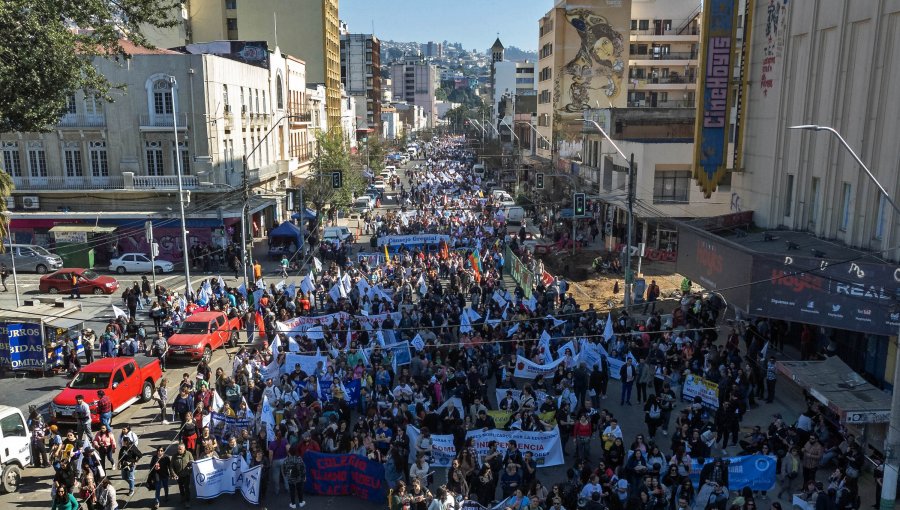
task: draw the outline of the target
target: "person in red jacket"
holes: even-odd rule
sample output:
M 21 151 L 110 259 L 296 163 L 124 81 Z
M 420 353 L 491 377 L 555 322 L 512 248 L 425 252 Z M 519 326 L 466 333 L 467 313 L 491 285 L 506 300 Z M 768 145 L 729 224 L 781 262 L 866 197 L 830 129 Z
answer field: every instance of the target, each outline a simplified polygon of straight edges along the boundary
M 579 459 L 589 460 L 590 456 L 590 439 L 592 435 L 592 426 L 586 414 L 582 414 L 579 419 L 575 424 L 572 432 L 576 447 L 576 458 Z

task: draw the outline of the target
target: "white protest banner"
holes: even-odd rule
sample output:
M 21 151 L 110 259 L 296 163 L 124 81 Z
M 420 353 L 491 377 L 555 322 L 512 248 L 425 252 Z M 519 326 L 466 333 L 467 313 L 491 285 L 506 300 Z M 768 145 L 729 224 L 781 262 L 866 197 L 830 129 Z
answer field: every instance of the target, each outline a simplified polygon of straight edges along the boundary
M 240 478 L 241 483 L 239 489 L 242 495 L 247 502 L 253 505 L 258 505 L 259 503 L 260 484 L 262 473 L 262 465 L 251 468 L 242 470 Z M 246 468 L 246 463 L 243 464 Z
M 701 400 L 703 406 L 713 409 L 718 409 L 719 405 L 718 386 L 717 384 L 696 375 L 690 374 L 685 377 L 683 388 L 683 398 L 693 400 L 696 396 L 700 396 Z
M 619 380 L 622 366 L 625 365 L 625 361 L 610 356 L 602 345 L 597 344 L 596 347 L 599 352 L 599 355 L 605 357 L 607 360 L 609 368 L 609 376 L 614 379 Z M 631 353 L 627 353 L 626 359 L 630 358 L 635 366 L 638 362 Z
M 308 375 L 314 374 L 320 362 L 322 363 L 322 370 L 324 371 L 327 364 L 327 357 L 321 355 L 317 356 L 313 355 L 303 355 L 292 353 L 286 353 L 284 365 L 282 367 L 282 373 L 288 373 L 294 371 L 295 365 L 299 364 L 301 369 Z
M 541 365 L 535 363 L 522 356 L 517 356 L 517 360 L 514 375 L 515 377 L 527 379 L 535 379 L 538 375 L 548 376 L 552 376 L 558 366 L 564 361 L 563 357 L 549 363 Z
M 490 430 L 470 430 L 466 435 L 467 440 L 471 437 L 474 441 L 474 446 L 479 459 L 489 451 L 488 445 L 490 441 L 496 441 L 499 452 L 505 453 L 509 440 L 515 440 L 519 451 L 524 452 L 531 451 L 538 468 L 565 464 L 563 456 L 558 427 L 550 431 L 538 432 L 518 431 L 520 430 L 507 431 L 494 429 Z
M 197 499 L 212 499 L 222 494 L 233 494 L 239 483 L 242 459 L 238 456 L 230 459 L 207 458 L 193 462 L 193 474 Z
M 403 245 L 414 245 L 425 244 L 436 245 L 443 241 L 449 244 L 451 236 L 439 234 L 422 234 L 420 235 L 394 235 L 378 237 L 377 244 L 380 247 L 386 245 L 390 247 L 399 247 Z
M 428 464 L 432 467 L 450 467 L 454 458 L 456 457 L 456 450 L 453 439 L 453 435 L 449 434 L 445 435 L 437 435 L 431 434 L 432 442 L 431 459 Z M 406 431 L 409 438 L 410 449 L 409 458 L 410 464 L 414 463 L 417 455 L 416 446 L 420 436 L 420 430 L 411 425 L 407 425 Z
M 318 325 L 331 325 L 334 320 L 344 321 L 350 318 L 350 314 L 343 312 L 311 317 L 305 316 L 297 317 L 281 322 L 275 322 L 279 331 L 286 334 L 291 337 L 298 335 L 303 335 L 311 326 Z

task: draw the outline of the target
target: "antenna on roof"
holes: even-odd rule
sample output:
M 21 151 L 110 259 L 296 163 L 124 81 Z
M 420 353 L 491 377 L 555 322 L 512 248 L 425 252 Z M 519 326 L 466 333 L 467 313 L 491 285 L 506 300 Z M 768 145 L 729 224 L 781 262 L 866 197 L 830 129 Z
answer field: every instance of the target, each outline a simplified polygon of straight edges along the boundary
M 277 34 L 277 19 L 276 12 L 273 12 L 274 30 L 274 39 L 275 47 L 278 47 Z

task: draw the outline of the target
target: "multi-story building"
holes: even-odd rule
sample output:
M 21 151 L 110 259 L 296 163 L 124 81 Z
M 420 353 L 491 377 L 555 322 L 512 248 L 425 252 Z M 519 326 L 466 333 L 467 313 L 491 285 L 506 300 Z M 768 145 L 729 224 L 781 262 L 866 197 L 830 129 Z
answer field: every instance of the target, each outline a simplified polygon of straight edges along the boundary
M 176 14 L 183 22 L 167 30 L 153 30 L 148 34 L 152 43 L 158 47 L 171 48 L 194 42 L 226 40 L 266 41 L 269 47 L 279 46 L 284 52 L 302 59 L 306 63 L 308 83 L 322 83 L 326 86 L 329 127 L 340 125 L 340 65 L 338 0 L 191 0 L 176 10 Z
M 429 41 L 425 46 L 425 56 L 432 58 L 439 59 L 443 58 L 443 44 L 439 42 Z
M 358 116 L 361 124 L 365 124 L 363 133 L 370 132 L 377 135 L 381 134 L 381 108 L 382 88 L 380 68 L 380 42 L 377 37 L 371 34 L 343 34 L 340 41 L 341 55 L 341 79 L 347 93 L 355 98 Z
M 388 140 L 394 140 L 400 138 L 403 133 L 403 128 L 399 113 L 396 110 L 393 106 L 385 106 L 382 110 L 381 117 L 383 125 L 382 129 L 383 137 Z
M 220 244 L 224 238 L 240 238 L 239 222 L 243 203 L 241 189 L 244 182 L 264 195 L 285 188 L 308 164 L 308 154 L 291 157 L 289 136 L 310 129 L 304 118 L 292 124 L 284 118 L 289 109 L 288 94 L 304 75 L 303 62 L 282 57 L 278 48 L 271 55 L 264 45 L 237 41 L 189 46 L 186 52 L 141 49 L 125 42 L 125 46 L 132 55 L 127 68 L 101 58 L 95 62 L 97 69 L 113 83 L 125 84 L 124 92 L 111 104 L 80 92 L 72 96 L 60 122 L 46 133 L 3 133 L 0 138 L 4 168 L 12 177 L 16 188 L 9 202 L 14 215 L 11 227 L 16 240 L 50 246 L 50 228 L 59 223 L 84 225 L 87 233 L 100 226 L 127 251 L 145 251 L 142 234 L 134 233 L 151 219 L 165 259 L 178 261 L 181 256 L 177 198 L 179 167 L 189 203 L 186 212 L 191 243 Z M 249 204 L 255 234 L 265 233 L 265 227 L 288 216 L 284 201 L 258 197 L 254 192 Z M 110 244 L 95 245 L 98 264 L 108 257 Z
M 423 109 L 427 118 L 427 127 L 433 127 L 437 125 L 437 113 L 435 105 L 435 91 L 438 84 L 439 75 L 437 67 L 422 60 L 406 60 L 408 61 L 393 64 L 391 68 L 392 97 L 396 101 L 402 101 L 419 106 Z

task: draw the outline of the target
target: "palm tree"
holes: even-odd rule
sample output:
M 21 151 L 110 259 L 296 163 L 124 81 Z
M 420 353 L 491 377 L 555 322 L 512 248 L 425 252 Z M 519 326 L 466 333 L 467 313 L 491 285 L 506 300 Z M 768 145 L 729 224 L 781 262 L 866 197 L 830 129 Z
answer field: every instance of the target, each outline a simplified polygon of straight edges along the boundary
M 0 170 L 0 215 L 3 215 L 0 219 L 0 240 L 5 240 L 8 235 L 8 221 L 6 214 L 6 197 L 10 196 L 14 188 L 14 184 L 10 175 L 1 169 Z M 4 252 L 4 245 L 0 241 L 0 253 Z

